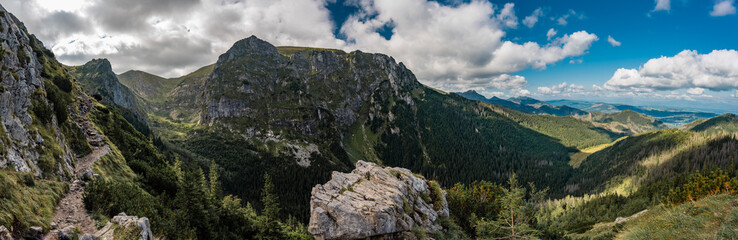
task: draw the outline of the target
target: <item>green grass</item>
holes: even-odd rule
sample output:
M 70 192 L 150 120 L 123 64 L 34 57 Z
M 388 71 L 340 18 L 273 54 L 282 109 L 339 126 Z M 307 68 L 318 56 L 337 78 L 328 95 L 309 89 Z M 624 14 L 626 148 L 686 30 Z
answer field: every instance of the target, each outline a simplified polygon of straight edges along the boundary
M 582 162 L 584 162 L 588 156 L 601 150 L 611 146 L 617 142 L 625 138 L 626 137 L 621 137 L 615 141 L 590 147 L 583 149 L 579 152 L 573 153 L 570 154 L 570 158 L 569 165 L 576 169 L 580 166 Z
M 701 121 L 697 120 L 694 124 L 686 125 L 685 124 L 685 128 L 690 131 L 703 132 L 708 134 L 723 133 L 738 133 L 738 117 L 733 114 L 725 114 L 709 119 Z
M 132 90 L 148 102 L 155 104 L 161 104 L 167 100 L 167 94 L 178 85 L 182 81 L 179 79 L 171 78 L 169 79 L 160 77 L 155 75 L 140 71 L 129 71 L 117 76 L 118 80 L 124 85 Z
M 344 51 L 336 49 L 318 48 L 305 47 L 289 46 L 278 46 L 280 47 L 276 47 L 279 53 L 283 55 L 290 55 L 301 52 L 307 52 L 309 53 L 315 51 L 327 51 L 341 53 L 345 53 Z
M 379 140 L 381 134 L 372 132 L 371 130 L 366 128 L 363 121 L 358 121 L 351 129 L 347 137 L 343 139 L 344 148 L 352 163 L 354 163 L 360 160 L 379 163 L 381 162 L 374 149 L 375 146 Z
M 608 143 L 624 135 L 615 133 L 603 128 L 597 126 L 590 122 L 569 116 L 561 117 L 557 116 L 528 114 L 502 108 L 497 111 L 502 111 L 510 118 L 524 126 L 556 139 L 562 144 L 568 147 L 572 147 L 580 150 Z M 499 108 L 491 104 L 492 108 Z
M 738 198 L 731 195 L 723 194 L 711 196 L 694 202 L 689 202 L 673 207 L 661 205 L 648 212 L 635 221 L 627 223 L 624 231 L 616 236 L 620 239 L 734 239 L 738 238 Z
M 48 180 L 35 180 L 27 173 L 4 170 L 0 170 L 0 225 L 12 228 L 16 234 L 25 232 L 30 226 L 40 226 L 48 230 L 52 215 L 56 205 L 68 188 L 68 184 L 66 183 Z
M 107 154 L 103 156 L 97 161 L 94 163 L 93 168 L 94 172 L 100 175 L 100 177 L 107 181 L 118 182 L 133 182 L 135 175 L 128 165 L 126 165 L 125 159 L 115 145 L 110 145 L 111 151 Z

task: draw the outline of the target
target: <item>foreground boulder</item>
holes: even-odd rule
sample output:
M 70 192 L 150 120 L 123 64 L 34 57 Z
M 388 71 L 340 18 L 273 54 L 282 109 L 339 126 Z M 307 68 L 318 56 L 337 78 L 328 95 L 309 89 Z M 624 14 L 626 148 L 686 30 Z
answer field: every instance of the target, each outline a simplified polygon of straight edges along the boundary
M 441 190 L 437 183 L 430 181 L 403 168 L 384 168 L 368 162 L 358 161 L 355 169 L 350 173 L 333 172 L 331 180 L 322 185 L 317 185 L 312 189 L 310 221 L 308 231 L 318 239 L 360 239 L 383 235 L 387 238 L 406 238 L 414 232 L 421 231 L 432 233 L 442 230 L 437 220 L 448 216 L 448 207 L 445 197 L 445 191 Z
M 124 239 L 129 239 L 150 240 L 154 239 L 148 218 L 144 217 L 140 218 L 133 216 L 128 216 L 124 213 L 121 213 L 114 217 L 101 229 L 95 234 L 95 239 L 105 240 Z

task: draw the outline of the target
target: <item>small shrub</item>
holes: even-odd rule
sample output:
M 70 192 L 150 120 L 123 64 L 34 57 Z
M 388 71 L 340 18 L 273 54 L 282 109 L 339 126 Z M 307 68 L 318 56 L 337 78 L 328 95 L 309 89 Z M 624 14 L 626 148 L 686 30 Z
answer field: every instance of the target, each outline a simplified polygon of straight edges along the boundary
M 413 208 L 412 207 L 405 198 L 404 200 L 403 198 L 403 210 L 405 214 L 409 215 L 413 212 Z
M 418 239 L 426 239 L 427 237 L 427 233 L 425 229 L 419 226 L 415 226 L 414 228 L 413 226 L 412 232 L 416 237 Z
M 4 199 L 2 200 L 5 201 L 5 199 L 9 198 L 14 187 L 15 189 L 15 183 L 5 171 L 0 171 L 0 199 Z
M 121 226 L 117 226 L 114 231 L 114 235 L 113 239 L 137 239 L 140 237 L 140 233 L 143 229 L 137 225 L 133 224 L 129 224 L 127 227 Z
M 48 174 L 52 172 L 54 169 L 56 165 L 56 160 L 54 156 L 47 155 L 43 155 L 39 158 L 38 163 L 38 167 L 42 170 L 44 174 Z
M 67 93 L 71 92 L 73 87 L 71 82 L 68 76 L 56 75 L 58 76 L 54 76 L 52 82 L 62 90 Z
M 392 175 L 399 179 L 401 179 L 402 173 L 399 172 L 391 169 L 389 170 Z
M 35 181 L 33 175 L 29 173 L 23 173 L 22 176 L 23 184 L 28 187 L 32 187 L 35 186 Z
M 33 100 L 32 98 L 32 106 L 31 110 L 41 123 L 46 124 L 52 123 L 51 122 L 53 118 L 52 116 L 53 112 L 52 108 L 45 102 L 34 98 Z
M 439 183 L 435 181 L 429 181 L 428 183 L 430 187 L 431 193 L 431 201 L 433 202 L 433 206 L 436 211 L 440 210 L 442 205 L 442 201 L 444 196 Z
M 55 113 L 57 117 L 57 122 L 61 124 L 67 120 L 68 116 L 68 111 L 67 107 L 69 104 L 69 96 L 65 93 L 60 90 L 56 85 L 48 84 L 48 80 L 45 85 L 46 87 L 47 97 L 52 104 L 53 102 L 53 108 Z

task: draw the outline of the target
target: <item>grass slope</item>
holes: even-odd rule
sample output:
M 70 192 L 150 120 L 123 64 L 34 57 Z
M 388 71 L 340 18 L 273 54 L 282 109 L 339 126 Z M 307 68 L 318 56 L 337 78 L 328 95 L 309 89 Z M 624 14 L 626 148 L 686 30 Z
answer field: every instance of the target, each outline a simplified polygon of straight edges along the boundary
M 653 207 L 643 214 L 632 218 L 627 221 L 619 223 L 610 222 L 596 225 L 593 230 L 582 234 L 574 234 L 570 236 L 574 239 L 734 239 L 738 238 L 738 197 L 726 194 L 710 196 L 693 202 L 688 202 L 675 206 L 661 204 Z
M 692 123 L 685 125 L 684 129 L 691 131 L 700 132 L 704 132 L 709 134 L 714 133 L 734 133 L 738 132 L 738 117 L 734 114 L 725 114 L 716 117 L 704 120 L 698 120 Z
M 68 189 L 68 183 L 51 180 L 36 180 L 31 174 L 5 170 L 0 170 L 0 226 L 5 226 L 11 230 L 16 236 L 22 236 L 30 226 L 41 226 L 45 229 L 49 229 L 49 225 L 55 208 L 57 203 Z
M 175 79 L 170 79 L 164 78 L 141 71 L 131 70 L 117 76 L 120 82 L 132 90 L 145 100 L 151 103 L 160 103 L 166 100 L 166 94 L 179 84 L 181 80 Z

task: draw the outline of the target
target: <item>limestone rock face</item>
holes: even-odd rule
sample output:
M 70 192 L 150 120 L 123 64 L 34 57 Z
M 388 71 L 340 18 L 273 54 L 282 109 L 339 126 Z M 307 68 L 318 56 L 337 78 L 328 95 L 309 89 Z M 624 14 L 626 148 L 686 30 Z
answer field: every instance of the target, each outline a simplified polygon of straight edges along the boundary
M 334 157 L 344 154 L 335 143 L 340 143 L 356 122 L 379 119 L 392 119 L 392 108 L 412 109 L 415 103 L 413 97 L 422 95 L 422 87 L 411 71 L 390 56 L 356 51 L 348 53 L 340 50 L 297 47 L 276 47 L 256 37 L 252 36 L 237 42 L 225 53 L 220 56 L 211 73 L 200 87 L 202 94 L 196 98 L 199 109 L 199 123 L 213 127 L 221 131 L 242 136 L 246 140 L 256 144 L 272 142 L 280 143 L 273 151 L 285 156 L 294 156 L 296 165 L 305 168 L 312 166 L 317 158 L 336 159 L 331 164 L 340 163 L 342 169 L 349 168 L 347 162 Z
M 258 120 L 262 116 L 270 116 L 269 123 L 275 127 L 287 127 L 292 128 L 305 135 L 320 135 L 319 126 L 324 121 L 335 121 L 340 128 L 352 125 L 359 118 L 361 108 L 370 102 L 373 94 L 378 91 L 390 92 L 402 99 L 410 96 L 410 91 L 421 86 L 414 76 L 402 63 L 398 63 L 391 57 L 381 54 L 362 53 L 358 51 L 347 53 L 339 50 L 295 48 L 286 47 L 278 48 L 254 36 L 236 42 L 226 53 L 219 57 L 210 76 L 203 85 L 204 95 L 200 100 L 203 107 L 201 114 L 201 123 L 213 125 L 218 119 L 243 118 Z
M 39 96 L 46 95 L 46 88 L 41 74 L 44 66 L 39 62 L 38 52 L 43 46 L 40 42 L 28 33 L 23 23 L 10 13 L 0 6 L 0 45 L 0 106 L 0 169 L 11 168 L 17 171 L 32 172 L 38 177 L 42 172 L 38 165 L 40 155 L 38 150 L 44 147 L 44 140 L 37 130 L 32 127 L 33 119 L 31 112 L 34 105 L 34 99 L 38 103 L 53 106 L 47 99 Z M 59 166 L 55 168 L 55 174 L 61 175 L 66 171 L 72 171 L 73 155 L 67 145 L 65 138 L 56 121 L 51 121 L 47 127 L 51 129 L 53 140 L 60 144 L 62 153 L 55 159 Z
M 127 87 L 120 83 L 117 77 L 113 71 L 110 62 L 106 59 L 94 59 L 81 66 L 70 67 L 70 72 L 76 79 L 81 88 L 90 96 L 101 96 L 100 101 L 109 106 L 117 105 L 131 111 L 139 121 L 145 122 L 146 112 L 143 105 L 139 101 L 135 94 Z
M 358 161 L 356 165 L 356 169 L 349 173 L 333 172 L 331 180 L 324 184 L 315 186 L 312 190 L 311 203 L 311 215 L 308 231 L 318 239 L 361 239 L 379 235 L 394 236 L 405 235 L 415 227 L 422 227 L 428 232 L 435 232 L 442 229 L 436 222 L 440 217 L 448 217 L 448 207 L 445 197 L 446 193 L 439 188 L 432 190 L 431 182 L 421 177 L 415 176 L 409 170 L 401 168 L 384 168 L 368 162 Z

